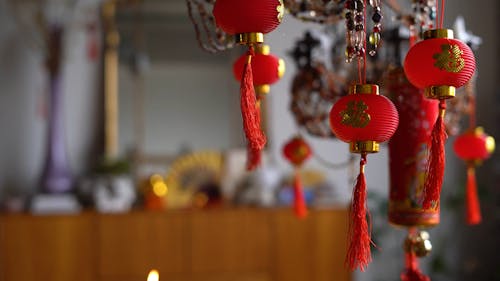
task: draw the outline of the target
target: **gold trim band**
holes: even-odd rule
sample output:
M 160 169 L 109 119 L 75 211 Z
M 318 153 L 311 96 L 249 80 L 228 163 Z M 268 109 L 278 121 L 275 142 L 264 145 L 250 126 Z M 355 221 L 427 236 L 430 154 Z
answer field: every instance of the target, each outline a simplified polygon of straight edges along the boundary
M 261 44 L 255 47 L 255 53 L 258 54 L 269 55 L 270 53 L 270 46 L 265 44 Z
M 375 141 L 357 141 L 353 142 L 350 142 L 350 152 L 353 153 L 375 153 L 379 151 L 380 147 L 379 148 L 379 143 Z
M 436 99 L 447 99 L 455 97 L 455 93 L 456 91 L 455 87 L 446 85 L 444 86 L 433 86 L 425 88 L 425 94 L 427 98 Z
M 235 37 L 235 41 L 236 43 L 244 45 L 251 44 L 263 43 L 264 41 L 264 35 L 263 33 L 255 32 L 251 32 L 249 33 L 244 33 L 236 34 Z
M 454 39 L 454 35 L 453 30 L 449 29 L 432 29 L 424 32 L 423 35 L 424 40 L 429 39 L 443 38 L 448 39 Z
M 379 95 L 379 89 L 378 85 L 374 84 L 354 84 L 349 87 L 349 94 L 372 94 Z

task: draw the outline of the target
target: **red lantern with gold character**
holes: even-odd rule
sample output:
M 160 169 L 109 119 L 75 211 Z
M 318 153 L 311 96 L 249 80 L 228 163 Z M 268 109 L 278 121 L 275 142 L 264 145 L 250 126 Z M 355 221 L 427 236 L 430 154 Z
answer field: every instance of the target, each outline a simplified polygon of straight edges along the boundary
M 477 187 L 475 173 L 475 167 L 490 156 L 493 152 L 495 147 L 495 141 L 492 137 L 485 134 L 482 127 L 476 127 L 475 129 L 469 130 L 456 138 L 453 148 L 457 156 L 466 162 L 467 166 L 467 182 L 465 195 L 466 217 L 466 222 L 471 225 L 479 224 L 481 221 L 481 214 L 478 196 L 477 193 Z
M 260 114 L 257 103 L 254 87 L 252 63 L 252 59 L 255 55 L 254 50 L 254 46 L 263 42 L 265 33 L 269 33 L 277 27 L 281 21 L 284 13 L 284 6 L 281 0 L 217 0 L 214 5 L 213 13 L 217 26 L 230 35 L 234 35 L 237 43 L 249 46 L 241 77 L 241 85 L 240 89 L 241 97 L 241 107 L 244 131 L 248 142 L 247 148 L 249 155 L 247 162 L 247 169 L 254 169 L 260 163 L 260 154 L 266 143 L 266 137 L 260 126 Z
M 424 187 L 424 199 L 423 204 L 424 208 L 432 207 L 439 208 L 439 198 L 443 180 L 445 163 L 445 155 L 444 144 L 446 137 L 445 127 L 443 122 L 446 106 L 445 100 L 454 97 L 456 88 L 461 87 L 470 80 L 475 70 L 475 60 L 471 49 L 464 43 L 453 38 L 453 31 L 446 29 L 435 29 L 424 32 L 424 40 L 416 44 L 410 48 L 404 62 L 404 70 L 409 81 L 418 88 L 425 89 L 425 93 L 428 98 L 439 99 L 439 114 L 434 126 L 431 136 L 429 158 Z
M 308 144 L 301 136 L 296 136 L 287 142 L 283 148 L 283 154 L 285 158 L 293 164 L 295 168 L 294 175 L 294 182 L 293 186 L 294 190 L 294 210 L 296 217 L 301 218 L 305 218 L 307 215 L 307 209 L 302 188 L 302 182 L 300 176 L 300 168 L 305 161 L 310 158 L 312 152 L 311 148 Z
M 364 174 L 367 153 L 374 153 L 379 151 L 379 143 L 389 140 L 396 130 L 398 123 L 398 112 L 390 100 L 383 96 L 379 95 L 379 89 L 377 85 L 369 84 L 357 84 L 350 87 L 349 94 L 336 102 L 330 111 L 330 125 L 332 130 L 339 139 L 350 144 L 350 152 L 361 153 L 360 170 L 354 190 L 350 213 L 349 242 L 346 264 L 352 269 L 359 267 L 363 271 L 371 259 L 370 247 L 371 241 L 370 228 L 366 219 L 366 180 Z

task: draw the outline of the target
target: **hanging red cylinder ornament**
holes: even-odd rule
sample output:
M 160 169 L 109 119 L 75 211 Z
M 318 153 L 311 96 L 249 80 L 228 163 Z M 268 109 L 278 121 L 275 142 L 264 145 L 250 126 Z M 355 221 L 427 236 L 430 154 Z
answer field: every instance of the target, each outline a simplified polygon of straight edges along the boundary
M 423 208 L 433 207 L 437 209 L 439 205 L 439 199 L 443 181 L 445 164 L 445 153 L 444 146 L 446 135 L 444 120 L 446 105 L 445 100 L 454 97 L 456 88 L 461 87 L 470 80 L 475 70 L 475 60 L 471 49 L 464 43 L 453 38 L 453 31 L 448 29 L 435 29 L 424 32 L 424 39 L 410 48 L 404 62 L 404 70 L 409 81 L 418 88 L 423 89 L 428 98 L 439 100 L 439 113 L 431 135 L 427 168 L 424 186 L 424 193 Z
M 417 227 L 430 227 L 438 224 L 440 219 L 439 209 L 429 208 L 423 208 L 422 204 L 425 175 L 427 163 L 428 141 L 430 137 L 432 128 L 438 113 L 436 100 L 426 99 L 420 90 L 408 82 L 402 68 L 396 68 L 389 71 L 385 78 L 384 83 L 391 99 L 394 103 L 399 115 L 399 126 L 389 142 L 389 158 L 390 174 L 388 219 L 391 224 L 408 228 L 408 235 L 404 244 L 405 268 L 401 275 L 401 281 L 430 281 L 428 277 L 421 272 L 418 258 L 424 255 L 430 251 L 430 242 L 427 232 L 417 232 Z
M 367 220 L 366 183 L 364 172 L 367 154 L 379 152 L 379 143 L 388 141 L 394 133 L 398 125 L 398 115 L 395 107 L 390 100 L 383 96 L 379 95 L 379 86 L 372 84 L 354 84 L 349 89 L 349 95 L 341 98 L 335 103 L 330 112 L 330 125 L 333 132 L 339 139 L 350 144 L 350 152 L 361 153 L 360 170 L 354 190 L 350 212 L 349 237 L 349 244 L 345 264 L 352 270 L 359 267 L 363 271 L 371 260 L 371 252 L 370 248 L 371 240 L 370 228 Z
M 467 163 L 467 181 L 465 195 L 465 208 L 466 222 L 471 225 L 479 224 L 482 220 L 476 182 L 475 167 L 480 164 L 492 154 L 495 148 L 495 142 L 494 138 L 484 133 L 483 127 L 477 127 L 477 128 L 469 130 L 456 138 L 453 148 L 457 156 Z
M 310 158 L 312 153 L 312 150 L 308 143 L 300 136 L 296 136 L 286 143 L 283 148 L 283 154 L 286 159 L 293 164 L 295 168 L 294 175 L 293 187 L 294 191 L 294 212 L 297 218 L 305 218 L 307 215 L 307 208 L 304 196 L 301 178 L 300 177 L 300 168 L 304 162 Z
M 422 207 L 424 186 L 428 155 L 428 141 L 431 135 L 431 131 L 438 114 L 437 104 L 436 100 L 427 99 L 421 94 L 421 90 L 416 88 L 408 82 L 402 69 L 395 69 L 390 73 L 386 83 L 389 94 L 397 109 L 399 116 L 399 126 L 389 142 L 389 159 L 390 175 L 388 219 L 390 223 L 405 227 L 428 226 L 436 226 L 440 220 L 439 208 L 426 208 Z
M 235 40 L 238 44 L 247 45 L 249 48 L 242 71 L 240 91 L 241 98 L 240 103 L 242 113 L 243 125 L 244 131 L 248 142 L 247 147 L 248 152 L 247 169 L 251 170 L 258 166 L 260 162 L 260 155 L 266 143 L 266 137 L 260 126 L 260 112 L 254 88 L 254 78 L 252 62 L 255 55 L 253 47 L 264 42 L 264 33 L 269 33 L 277 27 L 281 21 L 284 14 L 284 6 L 281 0 L 217 0 L 214 5 L 213 12 L 217 26 L 227 33 L 235 36 Z

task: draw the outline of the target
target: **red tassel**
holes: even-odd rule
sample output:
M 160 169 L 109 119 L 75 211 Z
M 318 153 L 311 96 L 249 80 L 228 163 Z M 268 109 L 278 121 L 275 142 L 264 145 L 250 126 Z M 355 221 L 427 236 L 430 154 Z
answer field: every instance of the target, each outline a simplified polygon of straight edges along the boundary
M 480 223 L 482 219 L 481 214 L 480 205 L 477 192 L 477 187 L 476 183 L 475 170 L 473 164 L 469 164 L 467 171 L 467 177 L 466 196 L 465 201 L 466 199 L 466 220 L 467 224 L 471 225 L 475 225 Z
M 446 106 L 445 100 L 440 100 L 439 107 L 439 114 L 433 129 L 431 136 L 431 140 L 427 165 L 425 183 L 424 182 L 423 207 L 424 209 L 433 208 L 437 208 L 439 205 L 440 194 L 442 186 L 445 166 L 445 151 L 444 147 L 447 136 L 444 123 L 444 117 Z
M 404 272 L 400 275 L 401 281 L 430 281 L 430 278 L 422 273 L 419 268 L 418 262 L 417 258 L 413 252 L 408 252 L 410 253 L 405 253 L 405 258 L 406 268 Z
M 357 178 L 357 182 L 353 192 L 352 204 L 350 211 L 349 240 L 348 250 L 345 262 L 348 267 L 353 270 L 359 267 L 361 271 L 364 271 L 366 267 L 371 261 L 371 253 L 370 244 L 372 243 L 370 235 L 368 222 L 366 217 L 368 213 L 366 205 L 367 205 L 366 182 L 364 171 L 364 167 L 366 163 L 366 154 L 362 154 L 360 164 L 360 172 Z
M 260 162 L 260 153 L 264 147 L 266 142 L 266 138 L 260 127 L 260 111 L 258 108 L 253 82 L 253 76 L 251 64 L 251 59 L 254 54 L 253 52 L 253 48 L 250 48 L 248 55 L 248 60 L 244 68 L 240 89 L 241 99 L 240 103 L 243 121 L 244 130 L 248 143 L 247 148 L 248 150 L 247 169 L 254 169 Z
M 307 207 L 305 201 L 302 184 L 300 176 L 300 173 L 298 169 L 296 169 L 294 177 L 294 210 L 296 217 L 301 219 L 306 217 L 307 215 Z

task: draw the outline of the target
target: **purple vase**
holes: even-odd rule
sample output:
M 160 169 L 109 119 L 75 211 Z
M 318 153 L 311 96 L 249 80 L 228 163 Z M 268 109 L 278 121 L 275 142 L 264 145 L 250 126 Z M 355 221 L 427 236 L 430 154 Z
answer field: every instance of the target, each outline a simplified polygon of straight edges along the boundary
M 62 36 L 62 28 L 58 27 L 54 27 L 51 31 L 50 35 L 49 50 L 49 56 L 47 62 L 50 78 L 50 89 L 48 119 L 48 128 L 47 151 L 46 158 L 41 181 L 41 185 L 43 193 L 65 193 L 71 191 L 73 186 L 73 178 L 69 167 L 67 158 L 65 137 L 63 109 L 63 97 L 61 89 L 60 64 Z

